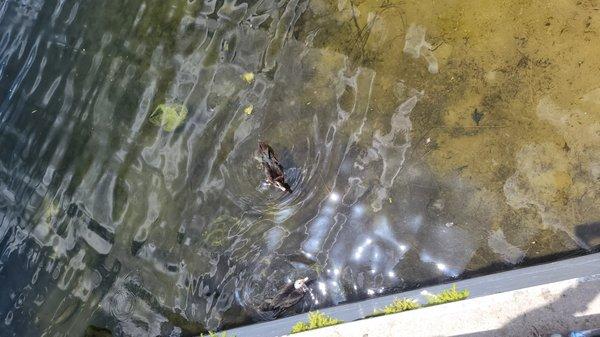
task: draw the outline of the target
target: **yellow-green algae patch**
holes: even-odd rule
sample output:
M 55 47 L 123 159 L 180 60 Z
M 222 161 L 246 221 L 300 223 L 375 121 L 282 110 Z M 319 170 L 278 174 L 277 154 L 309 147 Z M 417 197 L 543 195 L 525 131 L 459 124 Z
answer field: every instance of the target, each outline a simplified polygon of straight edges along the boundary
M 153 124 L 159 126 L 164 130 L 170 132 L 175 130 L 185 119 L 187 117 L 188 111 L 185 105 L 172 103 L 167 103 L 163 104 L 160 104 L 149 117 L 149 121 Z

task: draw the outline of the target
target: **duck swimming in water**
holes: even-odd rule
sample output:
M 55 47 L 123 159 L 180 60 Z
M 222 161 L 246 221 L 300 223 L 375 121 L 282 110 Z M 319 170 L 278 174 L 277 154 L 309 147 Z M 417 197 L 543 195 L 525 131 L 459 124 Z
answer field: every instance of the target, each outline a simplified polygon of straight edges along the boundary
M 276 157 L 272 148 L 266 143 L 262 141 L 258 142 L 257 158 L 261 163 L 265 174 L 267 183 L 283 191 L 290 193 L 293 193 L 290 187 L 285 181 L 283 167 L 280 163 Z
M 307 284 L 310 282 L 308 277 L 307 277 L 296 280 L 295 282 L 286 284 L 272 299 L 268 299 L 261 305 L 260 310 L 265 311 L 273 311 L 277 315 L 281 314 L 282 312 L 298 303 L 309 290 Z

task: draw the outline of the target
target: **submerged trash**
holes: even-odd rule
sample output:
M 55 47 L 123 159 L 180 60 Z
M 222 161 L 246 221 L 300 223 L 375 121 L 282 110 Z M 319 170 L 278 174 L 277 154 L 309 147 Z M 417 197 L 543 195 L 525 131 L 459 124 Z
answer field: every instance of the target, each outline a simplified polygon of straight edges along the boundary
M 174 130 L 184 121 L 187 116 L 188 112 L 187 108 L 183 104 L 171 103 L 165 103 L 157 106 L 157 108 L 152 113 L 149 118 L 149 120 L 151 123 L 161 127 L 164 130 L 170 132 Z
M 294 283 L 287 283 L 272 299 L 268 299 L 261 305 L 260 310 L 263 311 L 274 311 L 277 315 L 281 313 L 285 310 L 293 306 L 299 302 L 309 290 L 307 285 L 309 282 L 309 277 L 296 280 Z
M 432 47 L 429 43 L 425 41 L 425 33 L 426 31 L 424 27 L 413 24 L 409 27 L 405 40 L 405 45 L 403 51 L 411 56 L 416 59 L 423 56 L 428 63 L 428 71 L 434 74 L 438 72 L 438 63 L 432 51 L 431 52 Z
M 258 144 L 257 158 L 261 163 L 263 167 L 266 178 L 267 184 L 274 186 L 279 189 L 283 191 L 287 191 L 289 193 L 293 193 L 290 187 L 285 181 L 283 167 L 275 156 L 272 148 L 265 142 L 259 141 Z
M 244 113 L 247 115 L 251 115 L 253 111 L 253 105 L 249 105 L 245 108 L 244 109 Z

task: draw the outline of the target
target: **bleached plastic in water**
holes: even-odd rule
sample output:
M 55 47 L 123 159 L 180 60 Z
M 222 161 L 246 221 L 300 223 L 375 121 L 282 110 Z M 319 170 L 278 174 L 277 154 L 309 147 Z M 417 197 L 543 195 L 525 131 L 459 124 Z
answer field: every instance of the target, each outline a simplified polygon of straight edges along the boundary
M 411 24 L 407 32 L 405 40 L 405 45 L 403 51 L 411 56 L 416 59 L 422 56 L 427 61 L 428 65 L 428 71 L 433 74 L 436 74 L 438 71 L 438 62 L 431 50 L 432 46 L 425 39 L 425 35 L 426 31 L 425 27 L 414 24 Z

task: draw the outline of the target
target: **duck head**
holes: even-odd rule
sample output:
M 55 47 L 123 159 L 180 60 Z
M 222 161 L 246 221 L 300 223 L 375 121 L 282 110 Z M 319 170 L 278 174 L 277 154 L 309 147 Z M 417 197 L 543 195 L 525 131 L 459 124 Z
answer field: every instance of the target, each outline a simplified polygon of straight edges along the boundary
M 294 288 L 303 292 L 309 291 L 308 290 L 307 283 L 309 280 L 309 278 L 308 277 L 304 277 L 306 278 L 299 279 L 294 282 Z

